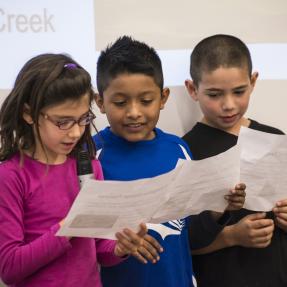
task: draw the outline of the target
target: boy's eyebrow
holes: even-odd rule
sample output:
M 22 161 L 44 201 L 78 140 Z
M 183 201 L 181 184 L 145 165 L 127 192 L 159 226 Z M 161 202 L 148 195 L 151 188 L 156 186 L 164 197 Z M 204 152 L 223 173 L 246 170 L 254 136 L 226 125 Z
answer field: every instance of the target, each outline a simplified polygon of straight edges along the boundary
M 209 92 L 217 91 L 221 91 L 224 89 L 214 88 L 208 88 L 204 90 L 207 91 L 211 91 Z
M 215 88 L 208 88 L 204 90 L 207 91 L 211 91 L 209 92 L 216 91 L 222 91 L 225 89 Z M 234 87 L 232 90 L 244 89 L 248 87 L 248 85 L 240 85 L 242 86 Z
M 139 96 L 143 96 L 149 94 L 155 94 L 156 92 L 152 90 L 148 90 L 138 93 Z M 121 97 L 125 97 L 129 95 L 129 94 L 121 92 L 116 92 L 111 95 L 113 97 L 117 97 L 117 96 Z
M 126 93 L 115 91 L 117 92 L 112 93 L 111 96 L 125 96 L 126 94 Z
M 233 88 L 233 90 L 242 89 L 246 88 L 249 86 L 247 85 L 243 85 Z
M 155 94 L 156 92 L 152 90 L 146 90 L 148 91 L 144 91 L 139 94 L 141 96 L 143 96 L 147 94 Z

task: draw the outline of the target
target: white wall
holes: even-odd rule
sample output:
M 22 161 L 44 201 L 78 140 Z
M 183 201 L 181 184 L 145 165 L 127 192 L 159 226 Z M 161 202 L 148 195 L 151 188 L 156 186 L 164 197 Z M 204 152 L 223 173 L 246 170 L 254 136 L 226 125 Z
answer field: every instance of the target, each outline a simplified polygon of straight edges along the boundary
M 49 52 L 68 52 L 88 70 L 94 79 L 96 75 L 96 62 L 100 50 L 123 34 L 131 35 L 140 40 L 145 41 L 157 49 L 163 62 L 165 84 L 171 88 L 171 95 L 167 105 L 160 118 L 159 126 L 167 131 L 181 136 L 199 119 L 201 115 L 197 105 L 189 98 L 183 86 L 184 80 L 189 77 L 189 55 L 195 44 L 204 37 L 217 33 L 228 33 L 239 37 L 247 43 L 251 51 L 255 70 L 259 71 L 260 77 L 252 97 L 247 116 L 267 124 L 273 125 L 287 132 L 287 118 L 284 109 L 287 105 L 287 98 L 284 93 L 287 89 L 287 0 L 276 0 L 272 2 L 267 0 L 236 0 L 232 1 L 224 0 L 215 1 L 211 0 L 204 0 L 200 1 L 190 0 L 175 1 L 169 0 L 147 0 L 143 1 L 123 0 L 118 1 L 110 0 L 44 0 L 40 1 L 28 0 L 23 1 L 17 0 L 0 0 L 0 61 L 1 65 L 0 90 L 0 104 L 12 85 L 18 71 L 29 58 L 40 53 Z M 97 112 L 97 125 L 99 129 L 107 124 L 105 117 Z

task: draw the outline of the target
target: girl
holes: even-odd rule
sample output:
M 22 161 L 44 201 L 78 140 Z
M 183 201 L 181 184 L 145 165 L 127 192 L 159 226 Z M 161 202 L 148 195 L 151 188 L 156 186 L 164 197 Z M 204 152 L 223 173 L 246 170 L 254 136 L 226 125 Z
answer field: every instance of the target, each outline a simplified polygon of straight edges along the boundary
M 92 89 L 90 74 L 68 56 L 60 54 L 44 54 L 31 59 L 26 63 L 18 75 L 13 89 L 3 103 L 0 113 L 0 162 L 0 194 L 0 274 L 3 281 L 12 286 L 63 286 L 101 286 L 97 263 L 105 265 L 112 265 L 121 261 L 123 256 L 132 253 L 142 261 L 146 262 L 145 258 L 153 261 L 157 256 L 153 249 L 147 251 L 143 245 L 146 228 L 143 224 L 137 234 L 127 230 L 116 234 L 118 241 L 100 239 L 55 237 L 55 235 L 79 191 L 79 184 L 76 172 L 76 162 L 75 157 L 84 144 L 91 158 L 96 179 L 103 179 L 100 163 L 94 159 L 96 151 L 90 134 L 90 125 L 95 117 L 90 109 L 94 94 Z

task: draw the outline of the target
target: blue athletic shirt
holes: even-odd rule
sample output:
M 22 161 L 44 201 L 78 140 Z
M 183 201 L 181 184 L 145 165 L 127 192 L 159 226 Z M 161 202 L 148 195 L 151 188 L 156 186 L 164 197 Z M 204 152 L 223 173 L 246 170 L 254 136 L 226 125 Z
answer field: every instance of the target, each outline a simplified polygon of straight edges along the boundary
M 162 246 L 164 250 L 159 261 L 155 264 L 149 263 L 144 265 L 132 257 L 121 263 L 113 267 L 101 267 L 101 274 L 104 287 L 189 287 L 196 286 L 193 276 L 191 253 L 190 253 L 188 233 L 187 219 L 175 220 L 162 224 L 148 224 L 149 234 L 156 238 Z M 177 136 L 165 133 L 156 127 L 155 131 L 156 137 L 151 140 L 136 142 L 130 142 L 112 133 L 109 128 L 106 128 L 93 137 L 98 150 L 98 156 L 102 166 L 105 180 L 132 180 L 157 176 L 170 171 L 175 168 L 179 158 L 185 159 L 192 156 L 189 149 L 184 141 Z

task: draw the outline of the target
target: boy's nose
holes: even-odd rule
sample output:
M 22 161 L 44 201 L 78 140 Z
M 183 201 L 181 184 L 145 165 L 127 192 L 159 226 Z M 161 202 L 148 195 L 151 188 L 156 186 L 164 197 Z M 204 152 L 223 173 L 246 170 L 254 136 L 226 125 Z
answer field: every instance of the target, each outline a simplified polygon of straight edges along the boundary
M 132 118 L 137 118 L 141 116 L 141 112 L 140 107 L 136 104 L 131 104 L 128 108 L 127 113 L 127 117 Z
M 222 109 L 225 110 L 232 110 L 235 106 L 234 100 L 232 96 L 227 95 L 227 96 L 224 97 L 222 104 Z

